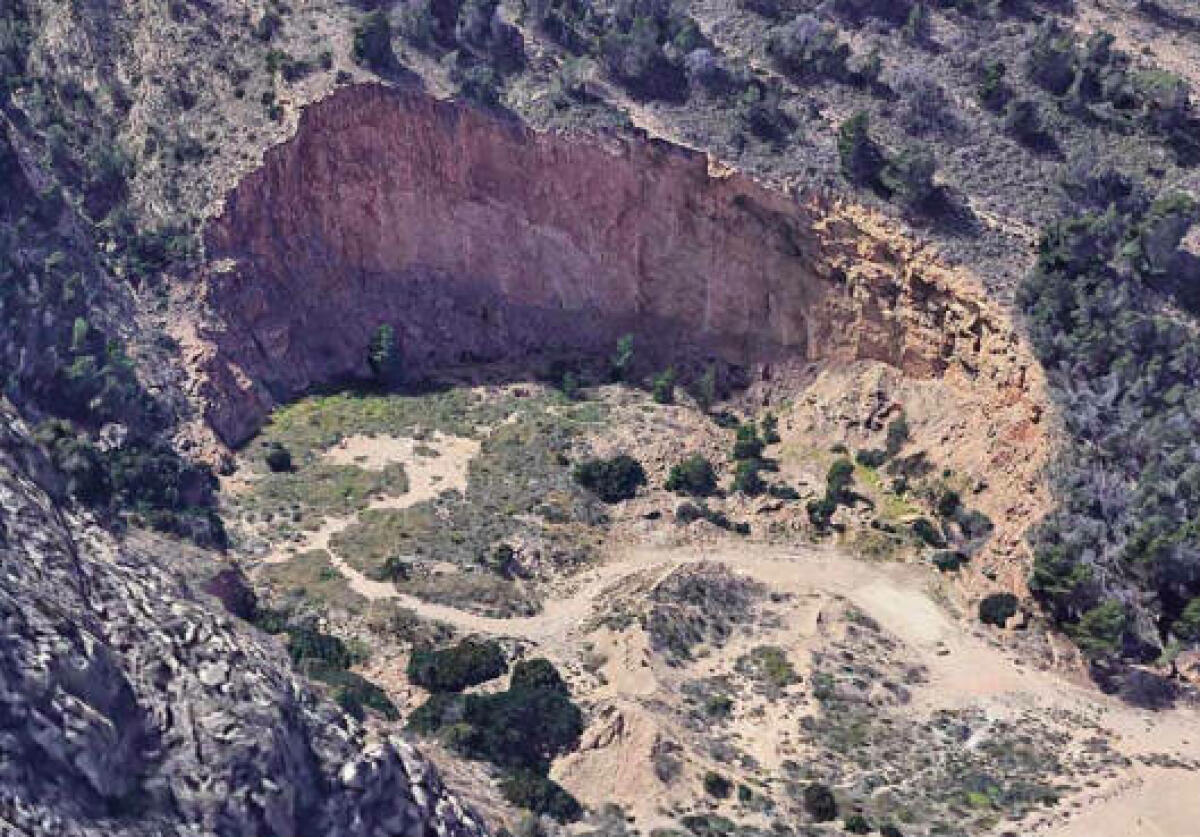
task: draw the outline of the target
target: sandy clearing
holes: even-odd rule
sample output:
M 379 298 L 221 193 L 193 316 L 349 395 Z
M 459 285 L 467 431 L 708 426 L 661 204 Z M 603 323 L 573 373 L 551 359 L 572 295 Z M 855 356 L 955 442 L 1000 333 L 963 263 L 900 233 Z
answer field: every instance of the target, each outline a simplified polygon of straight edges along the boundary
M 716 561 L 770 586 L 771 590 L 805 596 L 840 595 L 904 642 L 929 670 L 930 682 L 914 691 L 914 710 L 968 706 L 982 706 L 991 716 L 1015 718 L 1025 711 L 1064 711 L 1095 716 L 1114 736 L 1116 749 L 1131 757 L 1167 752 L 1200 756 L 1200 715 L 1183 710 L 1155 713 L 1134 709 L 1091 689 L 1071 684 L 1055 673 L 1030 669 L 954 622 L 926 592 L 927 570 L 916 566 L 867 563 L 823 547 L 778 549 L 762 546 L 731 545 L 715 548 L 631 549 L 591 572 L 574 594 L 547 602 L 543 614 L 517 619 L 491 619 L 401 596 L 399 601 L 426 617 L 438 619 L 467 631 L 520 638 L 537 643 L 543 653 L 562 657 L 577 639 L 600 639 L 596 648 L 612 654 L 604 670 L 612 679 L 600 694 L 610 706 L 620 706 L 624 721 L 606 721 L 611 748 L 596 743 L 557 767 L 553 773 L 573 789 L 593 786 L 609 770 L 647 749 L 647 726 L 642 722 L 631 729 L 628 700 L 654 694 L 654 674 L 642 666 L 635 646 L 613 635 L 587 634 L 587 621 L 607 591 L 622 577 L 655 569 L 662 577 L 684 563 Z M 1117 781 L 1067 800 L 1036 823 L 1027 823 L 1028 832 L 1051 837 L 1200 837 L 1200 771 L 1138 767 Z M 763 715 L 756 724 L 737 725 L 742 745 L 767 764 L 789 754 Z M 809 607 L 800 599 L 800 612 L 790 622 L 792 652 L 803 647 L 802 635 L 819 626 L 819 607 Z
M 993 715 L 1012 717 L 1030 709 L 1089 713 L 1115 734 L 1117 749 L 1131 757 L 1169 752 L 1200 756 L 1200 716 L 1182 711 L 1154 714 L 1129 708 L 1089 688 L 1073 685 L 1054 673 L 1033 670 L 964 628 L 930 595 L 928 567 L 864 562 L 828 546 L 777 547 L 730 541 L 704 546 L 627 548 L 571 580 L 567 589 L 546 601 L 543 611 L 531 617 L 503 618 L 486 617 L 403 594 L 391 584 L 368 579 L 328 548 L 333 536 L 355 522 L 357 515 L 331 518 L 303 541 L 267 557 L 274 564 L 311 549 L 325 549 L 352 589 L 370 600 L 390 599 L 428 619 L 444 622 L 464 632 L 525 640 L 556 660 L 575 656 L 586 641 L 605 661 L 601 669 L 608 683 L 593 695 L 607 709 L 587 748 L 554 769 L 569 786 L 603 787 L 612 797 L 627 782 L 648 783 L 646 754 L 656 740 L 657 724 L 631 701 L 653 699 L 658 688 L 643 634 L 595 628 L 592 618 L 618 585 L 634 583 L 649 590 L 682 564 L 715 561 L 767 585 L 773 592 L 794 594 L 794 606 L 780 635 L 756 637 L 757 642 L 777 640 L 799 661 L 807 643 L 821 628 L 821 603 L 840 595 L 906 644 L 929 670 L 929 684 L 914 691 L 914 710 L 980 705 Z M 1043 837 L 1200 837 L 1200 772 L 1138 765 L 1114 781 L 1069 799 L 1026 829 Z M 327 454 L 335 460 L 378 468 L 399 460 L 405 467 L 411 489 L 403 495 L 377 499 L 368 508 L 403 508 L 466 485 L 468 463 L 478 450 L 478 441 L 437 435 L 424 441 L 389 437 L 354 437 Z M 789 742 L 777 738 L 778 719 L 767 704 L 756 721 L 735 724 L 740 744 L 766 765 L 792 754 Z M 417 454 L 418 445 L 429 445 L 439 456 Z M 619 775 L 610 772 L 628 760 L 631 766 Z
M 394 500 L 408 506 L 432 498 L 447 490 L 465 491 L 467 486 L 468 464 L 478 453 L 481 444 L 478 440 L 436 432 L 423 439 L 389 436 L 375 436 L 359 435 L 347 437 L 324 453 L 325 458 L 337 464 L 353 465 L 368 470 L 382 470 L 392 464 L 403 464 L 409 483 L 409 491 Z
M 1194 770 L 1139 767 L 1134 770 L 1132 779 L 1104 797 L 1086 802 L 1084 810 L 1066 824 L 1049 831 L 1034 831 L 1049 837 L 1195 837 L 1200 834 L 1200 778 Z
M 400 509 L 433 499 L 450 490 L 466 491 L 469 463 L 479 453 L 480 441 L 471 438 L 452 436 L 438 432 L 424 439 L 386 436 L 351 436 L 325 453 L 325 457 L 339 464 L 350 464 L 367 469 L 381 470 L 389 465 L 398 463 L 404 466 L 409 489 L 404 494 L 377 498 L 365 510 Z M 286 563 L 296 555 L 315 549 L 328 551 L 332 565 L 345 577 L 350 589 L 369 600 L 401 598 L 391 583 L 372 580 L 348 564 L 330 545 L 331 539 L 357 521 L 359 513 L 326 518 L 320 527 L 306 536 L 301 542 L 288 544 L 275 550 L 264 559 L 265 564 Z

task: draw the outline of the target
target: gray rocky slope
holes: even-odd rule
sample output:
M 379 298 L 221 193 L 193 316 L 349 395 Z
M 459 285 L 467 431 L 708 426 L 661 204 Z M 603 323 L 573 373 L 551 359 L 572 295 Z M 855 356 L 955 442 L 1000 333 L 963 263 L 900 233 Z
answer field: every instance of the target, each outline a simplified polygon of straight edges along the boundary
M 308 690 L 291 671 L 288 658 L 276 642 L 223 612 L 174 568 L 182 562 L 167 542 L 117 538 L 65 508 L 55 474 L 27 438 L 25 428 L 0 406 L 0 835 L 236 835 L 240 837 L 384 837 L 483 837 L 485 828 L 444 789 L 432 768 L 405 740 L 372 732 Z

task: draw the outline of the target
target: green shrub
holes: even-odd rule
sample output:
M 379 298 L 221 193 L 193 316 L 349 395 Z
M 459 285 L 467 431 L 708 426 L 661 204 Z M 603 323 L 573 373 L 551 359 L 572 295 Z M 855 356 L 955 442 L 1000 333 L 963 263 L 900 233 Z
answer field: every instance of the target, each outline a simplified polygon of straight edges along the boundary
M 914 534 L 925 544 L 936 549 L 944 549 L 946 546 L 946 541 L 938 527 L 926 518 L 922 517 L 915 520 L 911 523 L 911 527 Z
M 395 69 L 397 62 L 391 43 L 392 34 L 390 21 L 386 13 L 381 8 L 366 14 L 355 28 L 354 32 L 352 52 L 354 59 L 357 63 L 364 64 L 376 72 L 384 72 Z
M 524 42 L 519 30 L 506 22 L 499 16 L 499 0 L 464 0 L 461 5 L 455 27 L 455 36 L 459 44 L 469 47 L 490 66 L 500 73 L 514 72 L 522 68 L 525 62 Z
M 838 806 L 832 790 L 828 786 L 818 783 L 814 783 L 805 787 L 803 793 L 803 802 L 806 811 L 815 822 L 826 822 L 834 820 L 838 813 Z
M 979 84 L 977 90 L 977 96 L 981 104 L 990 111 L 997 113 L 1003 110 L 1009 99 L 1011 92 L 1004 81 L 1007 71 L 1006 65 L 1001 61 L 985 61 L 979 68 Z
M 883 174 L 883 183 L 892 193 L 894 197 L 911 209 L 922 210 L 931 207 L 939 191 L 934 181 L 937 165 L 933 152 L 928 148 L 915 146 L 906 149 L 887 165 Z
M 763 440 L 759 437 L 756 426 L 750 424 L 745 424 L 738 427 L 732 455 L 735 460 L 757 460 L 761 455 L 765 446 Z
M 672 466 L 665 484 L 666 489 L 678 493 L 698 497 L 707 497 L 713 495 L 717 488 L 717 475 L 710 461 L 700 454 L 692 454 L 682 462 Z
M 861 813 L 855 813 L 846 817 L 844 824 L 844 828 L 848 833 L 857 834 L 869 834 L 871 830 L 868 820 Z
M 581 389 L 579 381 L 575 374 L 569 371 L 567 371 L 562 374 L 560 385 L 560 390 L 567 399 L 572 400 L 578 400 L 581 394 Z
M 887 451 L 880 449 L 859 449 L 855 455 L 855 461 L 860 465 L 866 468 L 878 468 L 886 462 L 887 458 Z
M 952 550 L 939 550 L 933 554 L 931 561 L 938 570 L 942 572 L 958 572 L 969 560 L 967 555 L 961 552 Z
M 696 400 L 699 407 L 703 412 L 707 413 L 715 403 L 717 395 L 717 378 L 715 366 L 710 365 L 695 385 L 693 389 L 693 396 Z
M 742 535 L 747 535 L 751 532 L 749 524 L 744 522 L 732 522 L 724 513 L 711 509 L 705 505 L 685 502 L 676 509 L 675 516 L 676 521 L 682 524 L 687 524 L 699 519 L 703 519 L 723 529 Z
M 1004 123 L 1005 130 L 1021 141 L 1027 144 L 1035 143 L 1043 136 L 1043 129 L 1039 105 L 1035 100 L 1021 98 L 1010 101 L 1006 109 Z
M 783 71 L 793 76 L 828 77 L 838 79 L 846 77 L 850 49 L 848 45 L 840 41 L 836 27 L 821 23 L 814 15 L 798 15 L 794 20 L 771 29 L 768 34 L 767 50 Z
M 939 517 L 952 519 L 959 513 L 962 508 L 961 498 L 959 494 L 952 490 L 945 490 L 939 496 L 936 503 L 936 510 Z
M 368 364 L 376 380 L 382 384 L 389 385 L 398 382 L 401 377 L 401 365 L 397 340 L 394 328 L 388 324 L 382 324 L 374 331 L 369 343 L 367 355 Z
M 1027 67 L 1030 78 L 1037 84 L 1055 95 L 1063 95 L 1069 90 L 1075 79 L 1075 42 L 1071 35 L 1063 30 L 1056 20 L 1050 18 L 1040 27 L 1031 46 Z
M 732 784 L 727 778 L 720 774 L 712 771 L 707 771 L 703 778 L 703 784 L 706 794 L 715 798 L 722 799 L 728 798 L 732 791 Z
M 583 727 L 582 715 L 553 666 L 544 660 L 521 661 L 515 666 L 509 690 L 492 694 L 467 694 L 437 693 L 411 714 L 408 725 L 416 732 L 429 734 L 442 732 L 449 746 L 469 758 L 485 760 L 511 770 L 528 770 L 545 776 L 551 759 L 575 747 Z
M 961 508 L 955 517 L 963 534 L 969 540 L 975 540 L 985 537 L 994 529 L 994 525 L 988 516 L 979 510 L 968 510 Z
M 1123 605 L 1117 600 L 1109 600 L 1085 612 L 1071 631 L 1071 636 L 1079 647 L 1089 658 L 1096 659 L 1118 656 L 1121 650 L 1121 643 L 1128 621 L 1128 616 Z
M 633 334 L 626 334 L 618 339 L 615 352 L 610 360 L 610 369 L 611 377 L 614 382 L 620 382 L 627 381 L 631 374 L 635 355 Z
M 765 444 L 778 444 L 781 440 L 778 430 L 778 418 L 772 413 L 768 413 L 761 419 L 762 437 Z
M 1155 200 L 1148 211 L 1134 229 L 1134 240 L 1125 246 L 1123 253 L 1143 276 L 1162 277 L 1175 268 L 1180 244 L 1189 230 L 1200 218 L 1200 205 L 1195 198 L 1183 193 L 1168 193 Z
M 267 446 L 265 457 L 265 461 L 270 471 L 274 473 L 288 472 L 292 470 L 293 465 L 291 453 L 281 442 L 276 441 Z
M 557 693 L 569 697 L 569 689 L 559 673 L 549 661 L 543 658 L 535 658 L 518 662 L 514 668 L 510 684 L 510 690 L 543 690 Z
M 289 625 L 283 628 L 287 633 L 287 650 L 293 662 L 302 667 L 307 661 L 336 669 L 347 669 L 362 660 L 358 655 L 352 652 L 340 638 L 327 634 L 312 626 L 313 625 Z
M 853 503 L 854 495 L 850 488 L 853 482 L 854 467 L 849 459 L 841 458 L 834 461 L 827 472 L 826 487 L 826 497 L 837 504 Z
M 837 503 L 826 496 L 819 499 L 813 500 L 807 504 L 806 509 L 810 522 L 820 529 L 828 528 L 837 509 Z
M 800 493 L 793 487 L 789 485 L 780 483 L 772 483 L 767 488 L 767 492 L 772 498 L 791 501 L 800 499 Z
M 516 770 L 501 779 L 500 790 L 507 801 L 517 806 L 531 811 L 537 814 L 549 816 L 561 823 L 574 822 L 582 816 L 583 808 L 572 795 L 551 779 L 530 770 Z
M 761 471 L 764 463 L 756 459 L 745 459 L 737 462 L 732 483 L 733 491 L 749 496 L 758 496 L 767 488 L 761 477 Z
M 1189 643 L 1200 643 L 1200 597 L 1195 597 L 1190 600 L 1172 626 L 1171 631 L 1180 639 Z
M 731 714 L 733 707 L 733 700 L 730 696 L 723 694 L 716 694 L 707 696 L 705 703 L 705 711 L 707 715 L 714 717 L 725 718 Z
M 384 690 L 357 674 L 346 669 L 314 662 L 310 662 L 301 666 L 301 670 L 309 677 L 329 687 L 332 698 L 347 712 L 359 720 L 364 718 L 364 710 L 368 708 L 380 713 L 386 720 L 395 721 L 399 719 L 399 712 Z
M 499 106 L 501 99 L 501 78 L 490 66 L 480 63 L 467 66 L 452 73 L 452 78 L 458 86 L 458 94 L 463 98 L 485 108 L 494 108 Z
M 837 146 L 842 174 L 851 182 L 860 185 L 873 185 L 878 183 L 886 162 L 883 151 L 870 135 L 870 117 L 866 111 L 858 111 L 840 126 L 837 138 Z
M 674 403 L 675 374 L 673 369 L 669 368 L 654 378 L 653 387 L 653 398 L 656 403 L 663 404 L 670 404 Z
M 662 29 L 647 17 L 636 17 L 626 31 L 610 31 L 601 40 L 601 53 L 605 68 L 614 79 L 639 98 L 681 102 L 687 99 L 688 85 L 686 70 L 676 53 L 665 50 L 662 41 Z
M 1018 609 L 1018 600 L 1016 596 L 1010 593 L 997 593 L 988 595 L 981 600 L 978 609 L 978 615 L 981 622 L 1002 628 L 1006 626 L 1008 619 L 1014 616 Z
M 799 682 L 799 676 L 782 648 L 775 646 L 761 645 L 753 648 L 751 652 L 738 660 L 736 666 L 737 670 L 776 689 L 781 689 Z
M 410 682 L 436 692 L 456 692 L 503 675 L 508 670 L 503 651 L 495 640 L 481 641 L 467 638 L 454 645 L 440 649 L 420 648 L 414 649 L 407 665 L 407 675 Z
M 608 459 L 588 459 L 577 464 L 573 473 L 573 478 L 577 483 L 595 494 L 606 503 L 614 503 L 634 498 L 639 487 L 646 484 L 646 476 L 641 464 L 628 455 L 622 454 Z

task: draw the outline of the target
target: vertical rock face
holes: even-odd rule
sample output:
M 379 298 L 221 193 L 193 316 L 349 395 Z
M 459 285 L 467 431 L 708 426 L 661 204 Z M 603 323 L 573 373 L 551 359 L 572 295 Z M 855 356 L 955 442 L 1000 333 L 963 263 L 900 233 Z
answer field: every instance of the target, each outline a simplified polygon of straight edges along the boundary
M 216 314 L 192 358 L 209 421 L 226 442 L 237 443 L 251 434 L 272 404 L 314 385 L 365 372 L 368 337 L 383 322 L 396 327 L 406 368 L 419 371 L 451 363 L 515 358 L 555 350 L 608 351 L 617 334 L 634 332 L 644 353 L 680 359 L 717 356 L 732 362 L 875 358 L 916 375 L 938 375 L 957 362 L 998 386 L 1024 390 L 1024 355 L 1010 329 L 957 277 L 864 218 L 815 199 L 803 204 L 736 174 L 714 173 L 706 156 L 661 142 L 537 134 L 467 107 L 381 86 L 345 88 L 306 110 L 294 138 L 268 152 L 263 167 L 242 180 L 205 231 L 211 264 L 203 277 L 209 310 Z
M 483 837 L 483 828 L 442 789 L 434 770 L 399 738 L 371 739 L 361 727 L 298 683 L 279 645 L 218 611 L 169 568 L 181 547 L 164 542 L 120 543 L 95 526 L 63 516 L 50 469 L 28 442 L 20 425 L 0 406 L 0 833 L 50 837 L 173 835 L 217 835 L 367 837 L 436 833 L 440 837 Z

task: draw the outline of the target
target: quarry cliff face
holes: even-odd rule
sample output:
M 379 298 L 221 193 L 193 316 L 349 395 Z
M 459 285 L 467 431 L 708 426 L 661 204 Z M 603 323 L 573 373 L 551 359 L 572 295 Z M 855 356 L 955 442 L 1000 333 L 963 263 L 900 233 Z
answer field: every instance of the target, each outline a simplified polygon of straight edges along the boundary
M 874 358 L 921 379 L 952 373 L 986 388 L 1007 404 L 1030 397 L 1032 362 L 1005 318 L 986 303 L 968 280 L 894 234 L 879 219 L 814 197 L 798 199 L 716 166 L 707 156 L 660 141 L 538 133 L 466 106 L 380 85 L 349 86 L 304 111 L 295 137 L 267 152 L 263 166 L 243 179 L 205 229 L 209 264 L 201 283 L 211 322 L 185 342 L 208 421 L 225 443 L 237 444 L 253 433 L 271 406 L 312 386 L 367 373 L 366 348 L 372 332 L 384 322 L 395 327 L 405 368 L 415 374 L 451 364 L 522 358 L 560 351 L 609 352 L 618 334 L 637 334 L 640 357 L 673 362 L 714 358 L 745 366 Z

